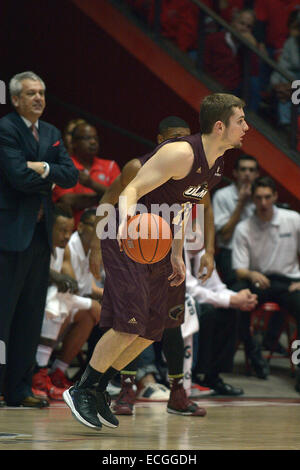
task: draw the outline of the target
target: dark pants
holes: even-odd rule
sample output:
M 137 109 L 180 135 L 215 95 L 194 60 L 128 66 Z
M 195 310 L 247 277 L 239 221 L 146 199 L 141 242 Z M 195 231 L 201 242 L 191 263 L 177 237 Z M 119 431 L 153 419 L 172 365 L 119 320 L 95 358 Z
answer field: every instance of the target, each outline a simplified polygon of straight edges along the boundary
M 3 391 L 3 381 L 5 401 L 18 403 L 31 394 L 31 385 L 32 373 L 35 362 L 35 355 L 40 335 L 44 312 L 49 276 L 50 250 L 47 239 L 47 235 L 43 220 L 36 227 L 31 243 L 27 249 L 21 252 L 0 251 L 0 300 L 1 304 L 0 315 L 0 340 L 6 344 L 6 366 L 0 366 L 0 391 Z
M 253 293 L 257 294 L 259 304 L 271 301 L 278 303 L 282 307 L 286 309 L 288 313 L 295 317 L 298 333 L 298 340 L 300 337 L 300 291 L 289 292 L 288 289 L 293 280 L 284 276 L 276 275 L 267 276 L 270 280 L 270 287 L 266 289 L 258 289 L 248 281 L 240 281 L 232 287 L 233 290 L 238 291 L 245 288 L 249 288 Z M 246 351 L 248 352 L 252 349 L 253 345 L 250 329 L 251 312 L 240 312 L 239 319 L 239 332 L 240 340 L 244 343 Z M 294 281 L 300 281 L 298 279 Z
M 232 268 L 232 250 L 225 248 L 220 248 L 216 256 L 216 266 L 223 282 L 224 282 L 229 289 L 230 289 L 232 285 L 236 283 L 238 280 L 235 272 Z
M 231 372 L 233 367 L 233 359 L 235 354 L 237 317 L 236 311 L 232 309 L 217 308 L 209 304 L 200 304 L 199 324 L 200 324 L 198 339 L 198 347 L 196 364 L 193 371 L 194 374 L 217 375 L 222 372 Z

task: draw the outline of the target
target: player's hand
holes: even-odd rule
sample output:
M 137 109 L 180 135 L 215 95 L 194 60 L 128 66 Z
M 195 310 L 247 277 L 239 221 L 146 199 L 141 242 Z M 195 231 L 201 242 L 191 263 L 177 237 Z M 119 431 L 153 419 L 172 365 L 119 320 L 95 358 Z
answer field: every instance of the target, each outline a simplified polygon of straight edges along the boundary
M 94 300 L 92 300 L 92 306 L 89 312 L 94 322 L 94 326 L 98 324 L 100 320 L 101 310 L 101 306 L 98 301 Z
M 117 236 L 117 239 L 121 253 L 123 250 L 123 244 L 122 240 L 126 238 L 127 238 L 127 222 L 130 217 L 129 215 L 127 218 L 120 223 Z
M 212 254 L 208 253 L 204 253 L 201 258 L 200 263 L 199 271 L 198 273 L 198 277 L 201 281 L 203 283 L 208 279 L 210 278 L 213 272 L 214 268 L 214 258 Z
M 91 272 L 95 279 L 100 281 L 101 280 L 101 276 L 100 272 L 102 263 L 102 258 L 100 242 L 99 241 L 99 245 L 96 247 L 97 246 L 92 246 L 90 250 L 89 261 L 89 267 Z
M 186 273 L 186 270 L 185 265 L 183 261 L 182 256 L 177 256 L 171 255 L 171 262 L 173 270 L 172 274 L 168 277 L 169 282 L 170 280 L 170 286 L 178 286 L 184 282 Z

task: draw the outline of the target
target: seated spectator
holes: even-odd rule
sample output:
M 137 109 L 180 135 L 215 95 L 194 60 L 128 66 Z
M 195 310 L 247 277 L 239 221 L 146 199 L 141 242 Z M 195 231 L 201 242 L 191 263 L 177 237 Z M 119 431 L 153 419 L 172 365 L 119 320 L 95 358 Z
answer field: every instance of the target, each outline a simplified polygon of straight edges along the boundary
M 243 55 L 245 54 L 244 47 L 232 34 L 227 31 L 220 31 L 207 36 L 205 41 L 204 60 L 204 70 L 210 75 L 228 91 L 239 96 L 241 96 L 243 76 Z M 235 13 L 231 22 L 231 26 L 251 44 L 254 46 L 258 45 L 252 32 L 255 21 L 255 16 L 252 10 L 242 10 Z M 258 84 L 258 60 L 254 53 L 250 54 L 251 65 L 250 94 L 250 101 L 248 104 L 251 109 L 257 110 L 260 98 Z
M 251 155 L 241 154 L 235 161 L 233 173 L 234 183 L 216 191 L 212 199 L 218 251 L 216 258 L 216 265 L 223 281 L 227 286 L 231 287 L 237 280 L 235 271 L 232 268 L 232 238 L 236 225 L 241 221 L 253 214 L 255 207 L 251 195 L 251 188 L 253 181 L 259 176 L 259 166 L 257 160 Z
M 252 195 L 256 210 L 251 217 L 239 223 L 235 230 L 233 240 L 233 266 L 240 281 L 233 289 L 237 290 L 243 288 L 249 288 L 257 294 L 259 303 L 270 301 L 276 302 L 281 306 L 287 309 L 289 313 L 295 317 L 297 325 L 298 339 L 300 335 L 300 272 L 298 256 L 300 252 L 300 216 L 298 212 L 276 207 L 277 193 L 275 182 L 270 177 L 259 177 L 252 185 Z M 248 355 L 253 358 L 254 349 L 250 329 L 250 315 L 243 312 L 240 316 L 240 327 L 241 338 L 244 342 Z M 300 393 L 300 368 L 296 367 L 296 390 Z
M 278 65 L 295 80 L 300 78 L 300 10 L 294 10 L 290 15 L 288 23 L 290 33 L 290 37 L 284 42 L 283 49 L 278 61 Z M 274 71 L 271 76 L 271 84 L 276 94 L 278 102 L 277 101 L 278 124 L 283 127 L 291 125 L 291 110 L 292 106 L 291 97 L 292 92 L 291 83 L 282 76 L 278 72 Z M 298 106 L 298 113 L 300 113 L 300 109 Z
M 244 393 L 242 389 L 225 383 L 220 376 L 221 372 L 232 372 L 234 355 L 236 350 L 237 336 L 237 321 L 236 308 L 245 311 L 251 311 L 257 305 L 257 296 L 246 289 L 241 290 L 237 293 L 228 289 L 220 279 L 216 269 L 208 280 L 203 284 L 197 277 L 201 257 L 204 253 L 204 249 L 196 251 L 186 250 L 186 290 L 200 305 L 198 343 L 197 359 L 193 371 L 192 377 L 194 382 L 214 390 L 215 395 L 240 395 Z
M 63 140 L 66 148 L 70 156 L 71 155 L 73 154 L 72 143 L 72 133 L 74 129 L 77 125 L 86 123 L 85 119 L 77 118 L 69 121 L 66 126 L 63 133 Z
M 102 291 L 97 288 L 88 269 L 89 262 L 88 257 L 90 235 L 95 219 L 95 212 L 84 213 L 78 226 L 78 231 L 72 234 L 74 226 L 74 219 L 70 208 L 57 205 L 54 212 L 53 243 L 55 254 L 51 256 L 50 275 L 50 285 L 48 290 L 40 341 L 36 356 L 37 368 L 33 378 L 33 388 L 45 392 L 50 399 L 61 400 L 63 391 L 71 385 L 65 375 L 65 371 L 81 349 L 95 324 L 99 323 L 101 306 L 97 300 L 102 296 Z M 61 351 L 52 366 L 52 370 L 48 374 L 48 362 L 58 339 L 65 334 Z M 93 301 L 92 297 L 98 299 Z
M 111 160 L 101 159 L 97 156 L 99 151 L 99 138 L 96 128 L 87 123 L 83 123 L 76 126 L 72 134 L 72 141 L 73 155 L 71 155 L 74 164 L 79 171 L 79 180 L 77 184 L 68 191 L 56 185 L 53 191 L 53 201 L 68 204 L 72 208 L 75 220 L 75 229 L 77 226 L 81 215 L 85 209 L 96 207 L 101 197 L 109 186 L 120 173 L 119 165 L 116 162 Z

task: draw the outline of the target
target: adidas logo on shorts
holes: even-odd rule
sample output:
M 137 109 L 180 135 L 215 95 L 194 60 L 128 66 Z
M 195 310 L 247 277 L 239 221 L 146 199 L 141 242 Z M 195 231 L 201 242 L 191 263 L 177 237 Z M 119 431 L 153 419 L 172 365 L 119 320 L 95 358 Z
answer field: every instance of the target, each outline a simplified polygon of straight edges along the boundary
M 135 318 L 134 317 L 132 318 L 127 322 L 130 324 L 137 324 L 137 322 Z

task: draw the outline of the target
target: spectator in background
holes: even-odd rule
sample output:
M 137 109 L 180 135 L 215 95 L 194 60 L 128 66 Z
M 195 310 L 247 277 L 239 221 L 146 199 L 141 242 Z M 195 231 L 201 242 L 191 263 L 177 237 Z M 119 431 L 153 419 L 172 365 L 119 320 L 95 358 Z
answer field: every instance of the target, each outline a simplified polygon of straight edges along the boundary
M 300 78 L 300 9 L 298 10 L 293 10 L 289 17 L 288 24 L 290 36 L 284 43 L 283 49 L 278 61 L 278 65 L 295 80 Z M 275 92 L 278 101 L 277 103 L 278 121 L 279 125 L 285 127 L 290 125 L 291 121 L 291 107 L 292 109 L 291 96 L 292 91 L 291 82 L 287 81 L 282 75 L 275 71 L 271 74 L 271 84 Z M 300 112 L 299 106 L 297 111 Z
M 257 20 L 255 30 L 255 35 L 261 52 L 265 52 L 271 59 L 277 61 L 281 54 L 283 46 L 289 34 L 288 27 L 288 22 L 289 16 L 293 10 L 299 9 L 300 5 L 299 0 L 255 0 L 255 12 Z M 272 70 L 268 64 L 261 62 L 260 67 L 259 79 L 260 83 L 259 87 L 263 95 L 268 94 L 269 92 L 269 87 L 270 77 Z
M 161 7 L 161 14 L 160 18 L 162 35 L 174 43 L 182 50 L 186 52 L 197 48 L 198 33 L 199 15 L 202 15 L 201 11 L 196 4 L 188 0 L 162 0 Z M 153 27 L 155 11 L 155 1 L 150 1 L 151 5 L 148 11 L 148 21 Z M 213 0 L 204 0 L 203 3 L 210 8 L 213 8 Z
M 231 23 L 232 19 L 236 12 L 247 8 L 252 8 L 254 3 L 253 1 L 241 0 L 218 0 L 212 3 L 216 4 L 215 5 L 214 10 L 215 8 L 216 13 L 222 17 L 227 23 Z
M 227 31 L 221 31 L 208 35 L 205 40 L 204 61 L 204 70 L 219 83 L 229 92 L 240 96 L 242 91 L 243 73 L 243 55 L 245 54 L 244 47 L 232 34 Z M 236 12 L 233 16 L 231 26 L 253 46 L 258 45 L 253 34 L 253 29 L 255 21 L 255 16 L 253 10 L 242 10 Z M 260 98 L 258 83 L 258 61 L 256 55 L 250 52 L 250 59 L 251 63 L 250 70 L 250 78 L 249 107 L 254 110 L 257 110 L 259 104 Z
M 242 288 L 249 288 L 257 294 L 259 303 L 270 301 L 276 302 L 281 306 L 287 308 L 288 312 L 295 317 L 297 325 L 298 340 L 300 336 L 300 271 L 299 266 L 300 240 L 300 216 L 297 212 L 276 207 L 277 193 L 275 182 L 270 177 L 260 177 L 255 180 L 252 187 L 252 196 L 256 208 L 255 213 L 249 218 L 239 223 L 235 231 L 233 239 L 233 267 L 236 271 L 240 282 L 233 287 L 236 291 Z M 240 316 L 240 329 L 247 354 L 252 360 L 254 355 L 261 355 L 257 347 L 254 351 L 250 328 L 250 316 L 243 312 Z M 296 390 L 300 393 L 300 368 L 296 367 Z
M 217 268 L 224 283 L 230 287 L 237 281 L 235 272 L 232 268 L 232 263 L 231 259 L 232 253 L 232 238 L 236 225 L 242 220 L 252 215 L 255 208 L 251 195 L 251 186 L 253 182 L 259 175 L 259 168 L 257 160 L 251 155 L 242 154 L 237 159 L 234 166 L 233 175 L 235 182 L 227 186 L 216 191 L 213 197 L 213 206 L 218 252 L 216 259 Z
M 272 59 L 276 60 L 278 59 L 289 33 L 288 28 L 288 19 L 291 12 L 296 9 L 299 9 L 300 5 L 299 0 L 256 0 L 255 3 L 254 8 L 257 21 L 256 28 L 256 36 L 258 43 L 263 45 Z
M 75 127 L 72 134 L 72 141 L 73 155 L 70 155 L 75 166 L 79 171 L 79 180 L 76 186 L 69 190 L 66 190 L 57 186 L 54 188 L 53 195 L 54 202 L 61 202 L 67 204 L 72 208 L 75 220 L 75 229 L 77 226 L 81 215 L 85 209 L 96 207 L 101 197 L 109 186 L 119 174 L 120 170 L 118 164 L 114 161 L 105 159 L 101 159 L 97 156 L 99 151 L 99 138 L 96 128 L 87 123 L 82 123 Z
M 55 220 L 53 232 L 53 244 L 56 254 L 51 257 L 50 274 L 50 280 L 51 284 L 48 289 L 44 318 L 41 333 L 40 343 L 37 349 L 36 358 L 37 367 L 33 379 L 33 387 L 38 390 L 46 392 L 49 399 L 62 400 L 62 392 L 72 384 L 64 375 L 69 365 L 81 349 L 95 324 L 99 322 L 101 308 L 99 302 L 91 297 L 99 299 L 102 295 L 101 289 L 97 288 L 88 269 L 88 256 L 90 239 L 95 218 L 95 212 L 89 211 L 83 214 L 78 226 L 78 231 L 72 234 L 74 227 L 74 220 L 72 212 L 68 206 L 64 207 L 58 204 L 55 208 Z M 48 369 L 49 359 L 58 340 L 64 334 L 61 351 L 55 360 L 49 374 Z
M 74 129 L 77 125 L 86 123 L 85 119 L 77 118 L 69 121 L 66 126 L 63 133 L 63 141 L 69 155 L 72 155 L 73 151 L 72 146 L 72 133 Z
M 52 245 L 52 212 L 51 189 L 53 184 L 59 184 L 64 188 L 70 188 L 77 183 L 78 173 L 69 157 L 63 144 L 60 132 L 52 125 L 40 120 L 45 107 L 45 85 L 42 79 L 32 72 L 28 71 L 16 75 L 10 80 L 9 89 L 14 111 L 0 119 L 0 224 L 1 228 L 0 241 L 0 295 L 1 301 L 0 324 L 0 340 L 6 344 L 6 368 L 4 396 L 9 406 L 43 407 L 48 405 L 47 401 L 33 396 L 31 385 L 36 350 L 40 334 L 48 284 L 50 256 Z M 3 391 L 4 365 L 0 369 L 0 391 Z

